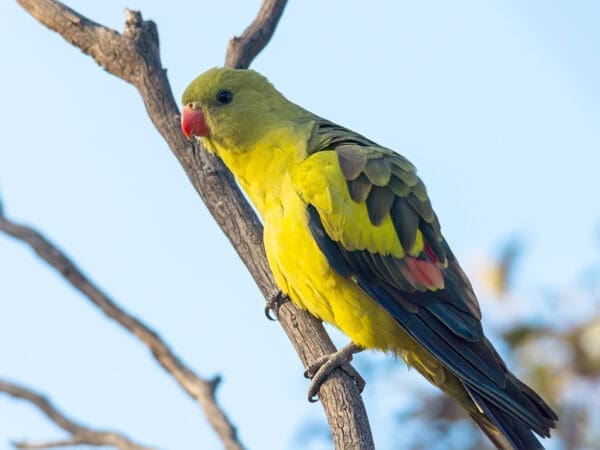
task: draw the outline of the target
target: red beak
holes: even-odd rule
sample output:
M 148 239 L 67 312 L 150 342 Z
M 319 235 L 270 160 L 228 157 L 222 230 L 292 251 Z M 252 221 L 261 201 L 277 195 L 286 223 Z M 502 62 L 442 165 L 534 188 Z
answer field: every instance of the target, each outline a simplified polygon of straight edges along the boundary
M 203 137 L 208 135 L 209 130 L 203 113 L 200 109 L 194 110 L 184 105 L 181 117 L 181 129 L 185 136 L 189 139 L 193 136 Z

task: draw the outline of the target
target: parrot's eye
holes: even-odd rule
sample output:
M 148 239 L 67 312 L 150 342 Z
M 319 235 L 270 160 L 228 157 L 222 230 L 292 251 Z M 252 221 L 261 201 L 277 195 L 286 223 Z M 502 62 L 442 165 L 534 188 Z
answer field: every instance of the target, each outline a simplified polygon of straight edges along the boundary
M 218 101 L 223 104 L 230 104 L 233 99 L 233 95 L 231 91 L 229 90 L 224 89 L 219 91 L 218 92 L 216 96 L 217 101 Z

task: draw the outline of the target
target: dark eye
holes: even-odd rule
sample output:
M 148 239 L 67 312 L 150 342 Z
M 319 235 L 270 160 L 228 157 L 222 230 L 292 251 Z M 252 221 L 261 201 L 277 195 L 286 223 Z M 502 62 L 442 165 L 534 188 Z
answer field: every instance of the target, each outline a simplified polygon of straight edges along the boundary
M 232 91 L 224 89 L 226 90 L 221 90 L 217 93 L 216 97 L 217 101 L 223 104 L 229 104 L 233 100 L 233 96 Z

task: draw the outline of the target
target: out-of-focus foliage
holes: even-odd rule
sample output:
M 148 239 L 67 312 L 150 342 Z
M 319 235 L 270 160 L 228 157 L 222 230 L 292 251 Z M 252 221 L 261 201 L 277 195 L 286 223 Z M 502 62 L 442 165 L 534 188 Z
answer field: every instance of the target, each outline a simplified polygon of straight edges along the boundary
M 567 286 L 544 286 L 536 290 L 527 289 L 527 294 L 522 293 L 517 283 L 520 256 L 526 253 L 521 239 L 512 238 L 498 250 L 498 256 L 470 268 L 483 310 L 486 333 L 496 346 L 514 372 L 543 396 L 558 412 L 560 420 L 551 440 L 542 441 L 548 449 L 573 450 L 600 449 L 600 251 L 596 263 L 589 267 Z M 486 438 L 466 416 L 454 401 L 420 380 L 402 364 L 386 358 L 374 358 L 370 355 L 357 364 L 369 383 L 365 395 L 378 448 L 475 450 L 492 448 Z M 310 433 L 318 440 L 323 434 Z M 312 430 L 317 429 L 315 424 L 310 424 Z M 390 411 L 396 416 L 390 419 Z M 314 445 L 310 448 L 322 448 Z
M 494 296 L 501 297 L 507 295 L 514 281 L 515 273 L 518 269 L 518 264 L 520 257 L 523 253 L 524 249 L 523 241 L 517 237 L 513 237 L 501 246 L 498 256 L 494 258 L 488 264 L 483 263 L 478 266 L 476 274 L 479 282 L 489 289 Z

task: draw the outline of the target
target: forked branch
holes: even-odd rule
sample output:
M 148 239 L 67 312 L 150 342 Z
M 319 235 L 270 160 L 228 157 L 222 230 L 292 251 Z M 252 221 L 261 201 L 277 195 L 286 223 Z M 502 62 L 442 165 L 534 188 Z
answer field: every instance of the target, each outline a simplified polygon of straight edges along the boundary
M 271 298 L 277 289 L 269 269 L 262 243 L 262 226 L 236 185 L 231 175 L 219 160 L 186 140 L 180 130 L 178 109 L 160 59 L 157 28 L 152 21 L 144 21 L 139 12 L 128 11 L 124 33 L 119 33 L 93 22 L 54 0 L 18 0 L 23 7 L 39 21 L 94 58 L 96 62 L 110 73 L 132 84 L 138 89 L 153 123 L 183 167 L 191 182 L 251 273 L 266 299 Z M 352 379 L 341 370 L 336 370 L 319 391 L 319 397 L 327 415 L 336 448 L 371 449 L 373 443 L 364 404 Z M 279 309 L 279 321 L 298 353 L 305 367 L 318 358 L 335 350 L 323 327 L 316 319 L 287 302 Z M 286 2 L 282 0 L 265 0 L 256 19 L 241 36 L 230 43 L 226 61 L 228 67 L 247 68 L 251 61 L 264 47 L 274 32 Z
M 209 380 L 202 379 L 181 361 L 158 334 L 138 319 L 121 308 L 106 294 L 82 273 L 75 263 L 71 260 L 55 245 L 34 229 L 14 222 L 5 217 L 1 201 L 0 204 L 0 231 L 5 233 L 29 245 L 38 255 L 42 259 L 61 274 L 70 284 L 78 290 L 107 316 L 136 336 L 151 350 L 153 356 L 166 371 L 172 375 L 183 389 L 200 404 L 209 422 L 222 441 L 227 450 L 241 450 L 243 447 L 238 438 L 236 429 L 216 402 L 215 391 L 220 381 L 219 377 Z
M 151 448 L 135 443 L 121 433 L 110 431 L 98 431 L 83 425 L 69 418 L 54 405 L 43 395 L 23 386 L 0 379 L 0 391 L 5 393 L 12 397 L 29 401 L 45 414 L 51 421 L 70 434 L 69 438 L 43 442 L 35 442 L 22 441 L 14 443 L 15 447 L 21 449 L 39 449 L 61 447 L 67 447 L 79 445 L 112 446 L 120 450 L 151 450 Z

